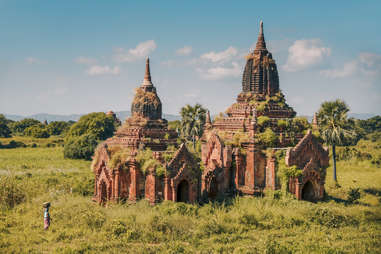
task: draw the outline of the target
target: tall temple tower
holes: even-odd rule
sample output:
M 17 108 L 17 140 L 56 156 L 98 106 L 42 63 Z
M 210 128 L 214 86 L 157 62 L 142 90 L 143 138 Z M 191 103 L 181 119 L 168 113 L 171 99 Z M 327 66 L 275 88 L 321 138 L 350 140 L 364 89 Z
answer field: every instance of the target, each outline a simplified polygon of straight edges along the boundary
M 154 151 L 162 151 L 166 150 L 167 146 L 176 144 L 177 133 L 173 130 L 169 130 L 167 120 L 162 118 L 162 103 L 151 80 L 150 65 L 149 59 L 147 57 L 144 77 L 143 81 L 136 91 L 131 107 L 131 117 L 128 117 L 115 134 L 115 136 L 105 141 L 110 147 L 114 144 L 123 146 L 127 148 L 136 149 L 144 147 L 148 147 Z
M 272 58 L 272 54 L 267 50 L 263 30 L 263 23 L 261 20 L 260 25 L 260 30 L 257 41 L 255 50 L 249 53 L 246 57 L 247 62 L 243 73 L 242 84 L 242 92 L 251 92 L 257 94 L 273 96 L 275 93 L 279 92 L 279 80 L 277 68 L 275 62 Z
M 203 172 L 201 182 L 202 193 L 213 199 L 217 193 L 226 192 L 224 193 L 235 192 L 251 195 L 260 192 L 264 189 L 276 189 L 280 187 L 277 176 L 277 159 L 275 152 L 289 150 L 286 159 L 286 165 L 296 165 L 303 170 L 303 177 L 290 179 L 290 191 L 300 199 L 305 195 L 310 195 L 313 199 L 322 197 L 324 189 L 324 179 L 325 175 L 316 168 L 327 166 L 328 154 L 314 138 L 309 130 L 304 137 L 303 129 L 293 127 L 297 124 L 294 118 L 297 113 L 287 104 L 279 86 L 279 78 L 276 64 L 271 53 L 267 50 L 264 36 L 263 25 L 261 20 L 259 33 L 255 49 L 246 56 L 246 63 L 242 78 L 242 91 L 238 94 L 236 103 L 232 104 L 223 114 L 215 118 L 214 122 L 207 121 L 202 141 L 202 161 L 205 168 Z M 315 189 L 302 192 L 302 187 L 309 181 L 313 181 Z M 290 149 L 297 143 L 295 147 Z
M 242 83 L 242 90 L 237 97 L 237 102 L 230 106 L 225 112 L 227 117 L 220 118 L 212 124 L 216 129 L 229 132 L 229 134 L 233 134 L 238 131 L 248 131 L 251 127 L 251 119 L 255 110 L 256 114 L 255 117 L 267 116 L 270 120 L 272 129 L 279 134 L 282 130 L 277 127 L 277 120 L 282 119 L 291 119 L 297 114 L 286 102 L 283 94 L 279 88 L 279 78 L 276 64 L 271 54 L 267 49 L 263 29 L 263 23 L 261 20 L 260 25 L 260 29 L 255 49 L 246 56 L 246 64 L 243 72 Z

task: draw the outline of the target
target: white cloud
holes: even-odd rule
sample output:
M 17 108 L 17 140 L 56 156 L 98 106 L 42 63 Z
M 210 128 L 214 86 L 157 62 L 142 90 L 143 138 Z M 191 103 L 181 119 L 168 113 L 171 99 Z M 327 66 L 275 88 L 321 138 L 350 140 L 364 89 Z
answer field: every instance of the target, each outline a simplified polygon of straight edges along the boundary
M 182 48 L 180 48 L 176 50 L 176 54 L 180 56 L 185 56 L 191 54 L 192 50 L 192 47 L 190 46 L 185 46 Z
M 118 75 L 120 72 L 120 68 L 117 66 L 116 66 L 112 68 L 106 65 L 107 66 L 103 66 L 93 65 L 95 66 L 91 66 L 86 72 L 87 74 L 91 76 L 102 75 Z
M 320 39 L 311 39 L 309 40 L 297 40 L 290 46 L 288 50 L 289 54 L 286 64 L 283 66 L 284 70 L 292 72 L 297 71 L 303 70 L 314 65 L 321 63 L 325 57 L 330 55 L 332 49 L 325 47 L 323 47 Z
M 25 57 L 25 62 L 29 64 L 37 64 L 42 62 L 38 59 L 33 57 L 27 57 L 26 59 Z
M 347 77 L 351 75 L 355 72 L 356 72 L 357 66 L 357 62 L 355 61 L 352 61 L 345 63 L 343 67 L 342 68 L 323 70 L 319 72 L 324 76 L 331 78 L 340 78 Z
M 117 49 L 115 55 L 114 54 L 114 59 L 119 62 L 132 62 L 146 57 L 157 48 L 156 44 L 154 40 L 150 40 L 143 42 L 139 43 L 136 47 L 127 51 L 125 49 L 121 48 Z
M 230 47 L 225 50 L 226 51 L 217 52 L 211 51 L 213 52 L 206 53 L 200 56 L 202 57 L 199 58 L 206 60 L 216 63 L 217 62 L 224 62 L 228 61 L 238 54 L 238 50 L 235 48 L 231 46 Z
M 361 53 L 358 57 L 358 60 L 361 66 L 361 71 L 365 74 L 375 76 L 381 76 L 381 55 L 373 53 L 363 52 L 365 53 Z
M 362 75 L 368 78 L 376 77 L 381 76 L 381 55 L 376 54 L 372 53 L 365 52 L 360 54 L 357 58 L 351 61 L 344 63 L 343 67 L 324 70 L 321 71 L 320 74 L 329 78 L 344 78 L 352 76 L 357 76 Z
M 215 67 L 209 68 L 205 70 L 201 69 L 197 69 L 203 79 L 210 80 L 216 80 L 225 78 L 230 77 L 238 77 L 241 73 L 241 69 L 238 63 L 234 62 L 232 62 L 232 67 Z
M 97 62 L 97 60 L 93 58 L 90 58 L 81 56 L 75 59 L 75 61 L 76 63 L 89 65 L 96 64 Z

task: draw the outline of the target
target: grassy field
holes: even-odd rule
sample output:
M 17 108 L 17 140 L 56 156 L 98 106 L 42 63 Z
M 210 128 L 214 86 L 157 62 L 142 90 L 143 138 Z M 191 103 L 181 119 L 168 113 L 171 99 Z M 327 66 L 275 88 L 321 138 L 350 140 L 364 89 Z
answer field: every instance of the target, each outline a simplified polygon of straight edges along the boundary
M 269 195 L 263 198 L 239 197 L 229 200 L 222 204 L 212 203 L 201 206 L 166 202 L 151 208 L 144 200 L 134 205 L 116 204 L 106 207 L 101 207 L 91 201 L 93 186 L 90 162 L 86 161 L 63 159 L 62 147 L 48 148 L 31 148 L 0 149 L 0 199 L 1 203 L 0 220 L 0 253 L 381 253 L 381 169 L 369 159 L 361 160 L 354 158 L 338 162 L 338 177 L 341 187 L 336 187 L 332 180 L 332 168 L 328 168 L 327 183 L 327 199 L 316 204 L 302 201 L 297 201 L 288 195 L 275 200 Z M 43 231 L 43 213 L 42 204 L 46 201 L 51 201 L 52 205 L 51 212 L 52 222 L 49 231 Z M 379 143 L 365 141 L 356 146 L 377 156 L 380 151 Z M 361 198 L 354 204 L 347 204 L 348 192 L 352 188 L 360 188 Z M 14 208 L 9 207 L 9 198 L 15 202 Z M 8 197 L 8 207 L 4 204 Z

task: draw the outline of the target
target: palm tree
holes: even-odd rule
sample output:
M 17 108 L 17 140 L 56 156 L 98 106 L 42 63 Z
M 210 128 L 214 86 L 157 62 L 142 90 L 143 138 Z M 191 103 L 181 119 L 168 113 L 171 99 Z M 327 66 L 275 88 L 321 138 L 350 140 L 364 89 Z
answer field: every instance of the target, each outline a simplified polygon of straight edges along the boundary
M 193 108 L 191 105 L 188 104 L 182 108 L 180 113 L 182 118 L 181 123 L 181 133 L 184 138 L 189 141 L 192 141 L 193 145 L 193 148 L 195 148 L 195 139 L 201 137 L 201 136 L 203 132 L 203 127 L 205 123 L 206 115 L 206 109 L 204 109 L 200 104 L 196 104 Z
M 332 146 L 333 172 L 333 179 L 337 184 L 336 165 L 336 153 L 335 149 L 337 145 L 342 145 L 345 139 L 354 135 L 353 131 L 349 130 L 348 127 L 349 126 L 347 116 L 349 109 L 347 105 L 344 101 L 338 99 L 334 101 L 329 101 L 322 103 L 317 115 L 319 130 L 324 141 L 328 145 Z

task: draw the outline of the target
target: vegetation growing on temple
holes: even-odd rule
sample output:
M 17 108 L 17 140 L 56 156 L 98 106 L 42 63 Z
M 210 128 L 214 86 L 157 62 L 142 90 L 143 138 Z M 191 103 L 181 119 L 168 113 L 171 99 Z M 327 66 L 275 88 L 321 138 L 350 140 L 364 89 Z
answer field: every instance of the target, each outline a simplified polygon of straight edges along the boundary
M 275 152 L 274 156 L 275 155 L 277 163 L 277 168 L 280 182 L 282 191 L 285 193 L 288 191 L 288 188 L 290 177 L 298 177 L 302 175 L 302 169 L 300 169 L 296 166 L 295 165 L 291 166 L 287 166 L 285 162 L 286 149 L 282 149 Z M 271 149 L 267 152 L 270 153 L 274 153 Z
M 252 95 L 249 93 L 247 97 L 249 100 L 249 104 L 251 105 L 255 105 L 258 112 L 265 112 L 270 110 L 272 105 L 276 105 L 279 109 L 287 111 L 293 111 L 292 107 L 289 106 L 286 102 L 284 94 L 280 91 L 279 91 L 272 96 L 268 95 L 266 95 L 264 99 L 260 98 L 255 97 L 257 96 Z
M 149 91 L 145 90 L 141 87 L 140 87 L 135 90 L 136 91 L 131 107 L 131 113 L 134 115 L 139 115 L 143 117 L 149 117 L 153 119 L 160 119 L 161 117 L 161 102 L 156 92 L 154 91 Z

